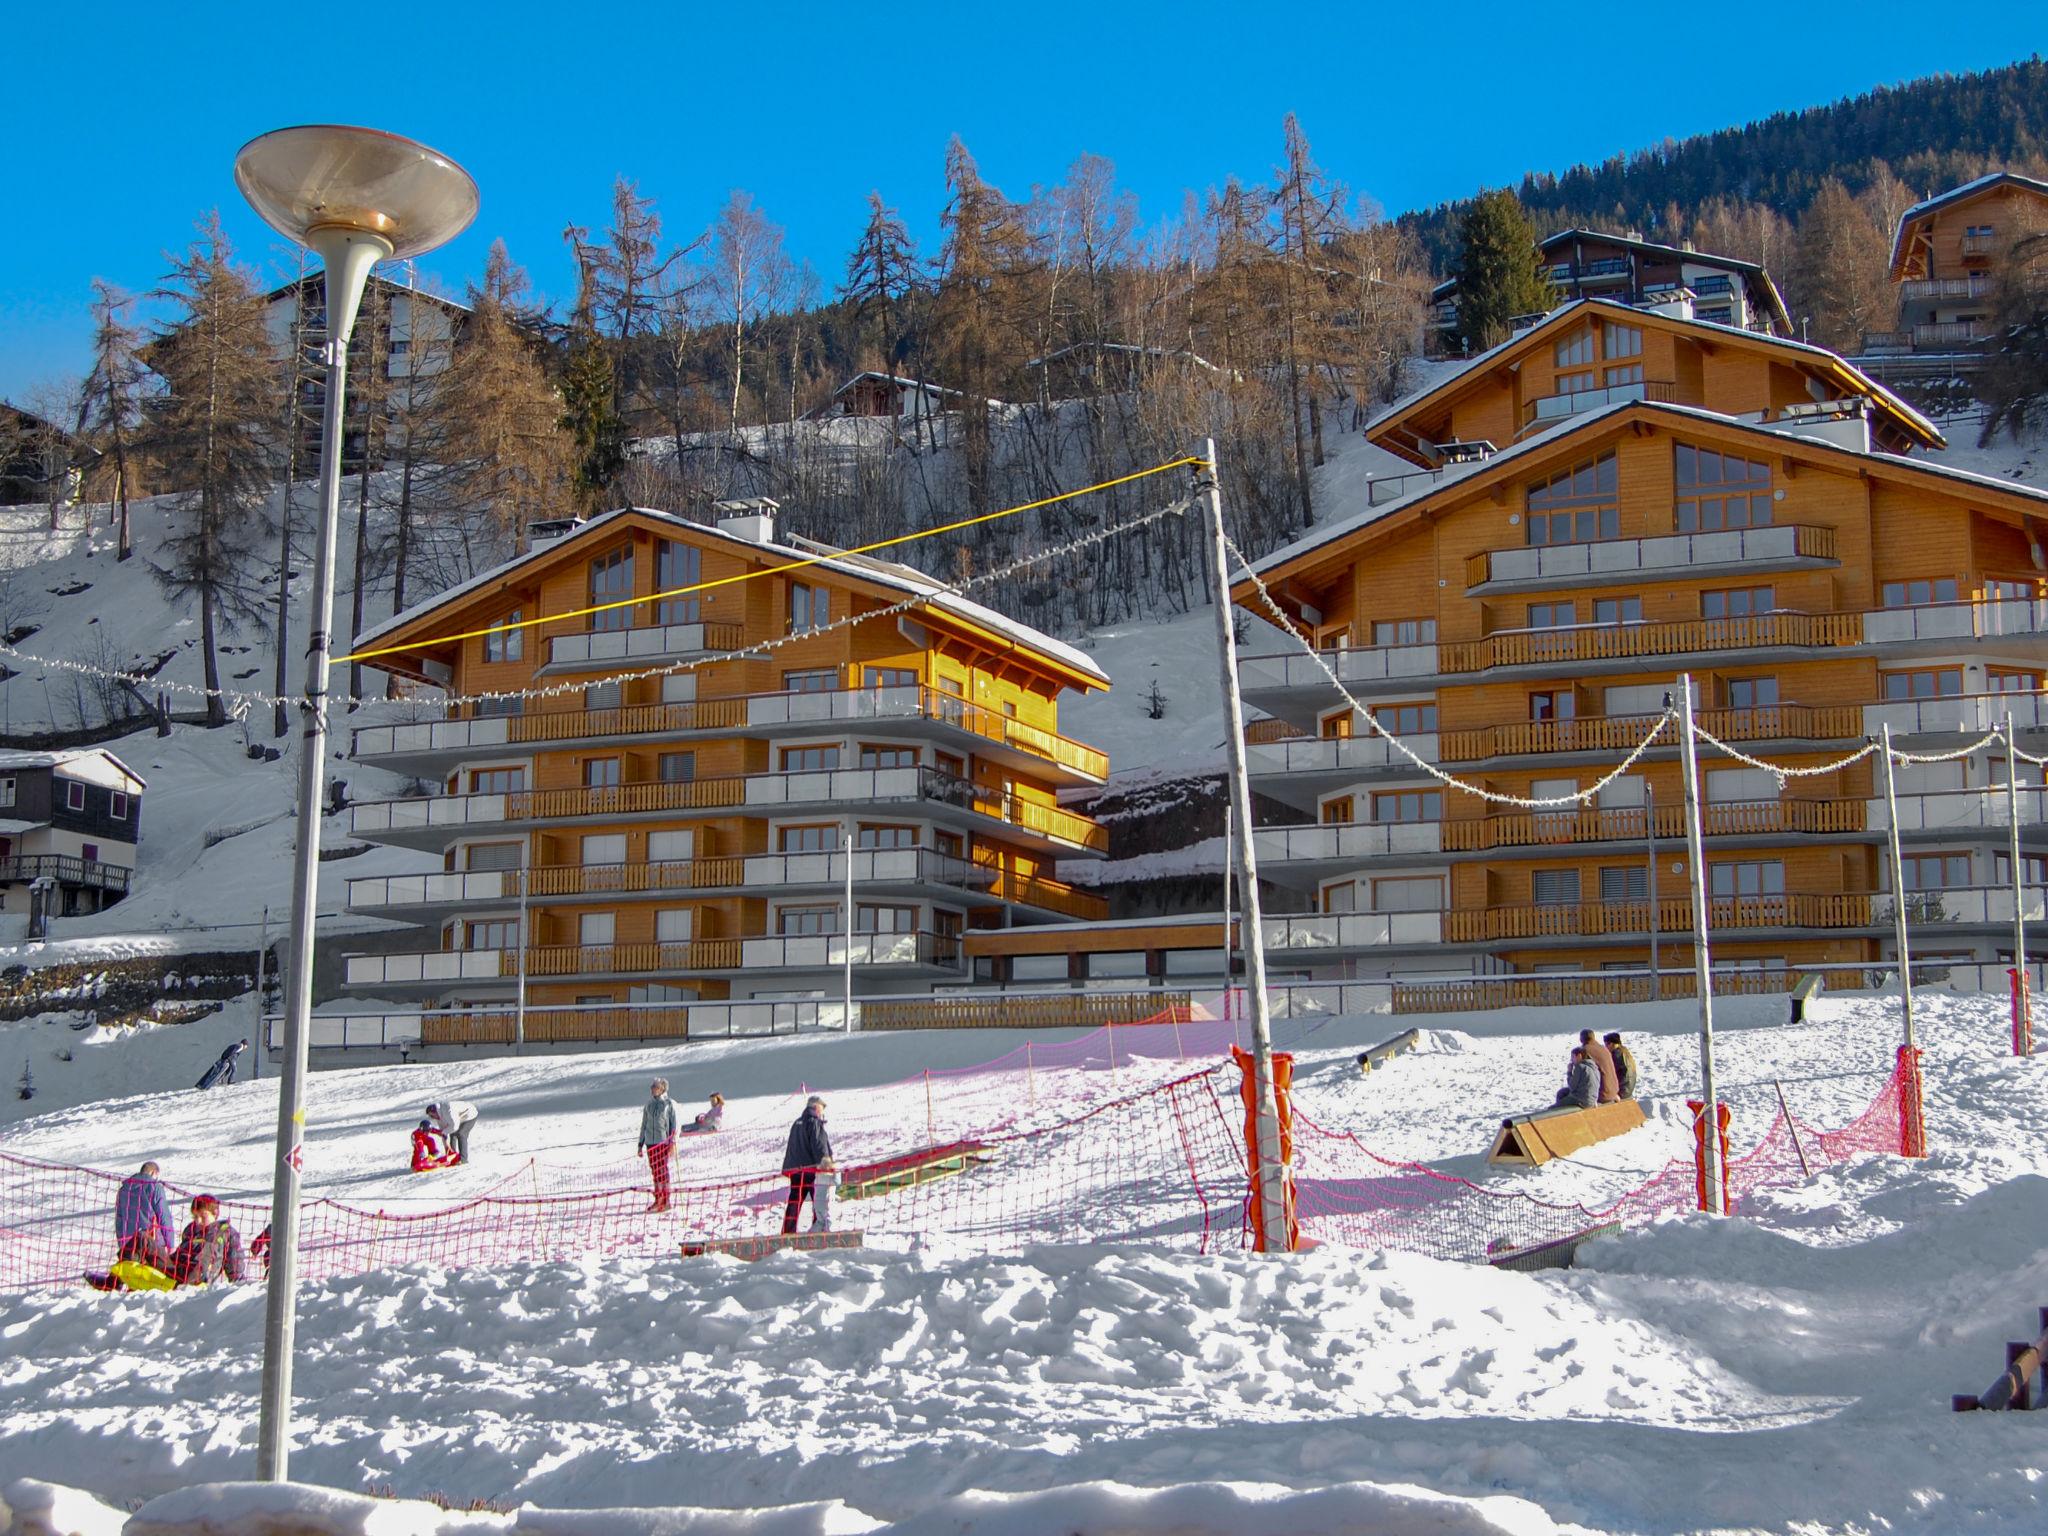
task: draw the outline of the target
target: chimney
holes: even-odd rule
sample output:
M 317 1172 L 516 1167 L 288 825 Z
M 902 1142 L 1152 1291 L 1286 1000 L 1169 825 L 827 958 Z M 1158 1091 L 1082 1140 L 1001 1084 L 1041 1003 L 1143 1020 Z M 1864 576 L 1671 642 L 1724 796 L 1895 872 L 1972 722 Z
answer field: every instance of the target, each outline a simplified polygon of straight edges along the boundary
M 571 515 L 561 517 L 537 519 L 530 522 L 528 528 L 528 548 L 535 548 L 557 541 L 572 532 L 583 521 L 580 516 Z
M 768 497 L 724 499 L 713 503 L 712 508 L 719 532 L 759 544 L 772 544 L 775 540 L 775 523 L 780 503 Z

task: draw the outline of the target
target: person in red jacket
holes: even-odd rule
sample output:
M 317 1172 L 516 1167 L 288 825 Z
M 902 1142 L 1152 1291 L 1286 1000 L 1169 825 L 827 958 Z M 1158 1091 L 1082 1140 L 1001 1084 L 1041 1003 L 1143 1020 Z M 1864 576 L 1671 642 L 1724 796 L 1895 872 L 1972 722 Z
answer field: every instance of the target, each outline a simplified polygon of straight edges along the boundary
M 452 1148 L 444 1148 L 432 1122 L 423 1119 L 412 1134 L 412 1149 L 411 1172 L 428 1171 L 451 1165 L 457 1160 Z

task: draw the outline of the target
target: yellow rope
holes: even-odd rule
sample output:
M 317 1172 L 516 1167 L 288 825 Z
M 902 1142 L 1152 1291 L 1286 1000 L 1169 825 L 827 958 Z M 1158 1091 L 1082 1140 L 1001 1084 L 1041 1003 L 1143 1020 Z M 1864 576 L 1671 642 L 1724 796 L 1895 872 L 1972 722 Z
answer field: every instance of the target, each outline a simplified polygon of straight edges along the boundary
M 862 555 L 1012 516 L 1190 465 L 1207 462 L 1194 455 L 1042 499 L 852 548 L 641 596 L 636 596 L 456 633 L 440 635 L 410 643 L 357 651 L 334 658 L 335 663 L 363 661 L 392 654 L 415 652 L 430 647 L 675 598 L 757 578 L 799 570 L 842 557 Z

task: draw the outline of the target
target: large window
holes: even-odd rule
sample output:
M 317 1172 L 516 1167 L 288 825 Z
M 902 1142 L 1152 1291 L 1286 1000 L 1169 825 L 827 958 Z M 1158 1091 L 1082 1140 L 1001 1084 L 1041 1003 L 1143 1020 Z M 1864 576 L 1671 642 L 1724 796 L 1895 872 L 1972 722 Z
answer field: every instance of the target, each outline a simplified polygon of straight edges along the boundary
M 780 769 L 785 773 L 822 771 L 838 769 L 840 762 L 840 752 L 837 744 L 831 745 L 782 748 L 780 755 Z
M 483 636 L 483 661 L 488 662 L 516 661 L 523 658 L 523 628 L 492 629 Z M 506 625 L 518 625 L 521 620 L 521 610 L 515 609 L 499 622 Z
M 518 792 L 524 788 L 524 769 L 519 767 L 507 767 L 473 770 L 470 775 L 470 794 L 493 794 Z
M 777 830 L 777 846 L 779 851 L 786 853 L 812 853 L 833 851 L 841 845 L 842 838 L 838 824 L 784 826 Z
M 465 922 L 463 948 L 471 951 L 490 950 L 512 950 L 517 948 L 518 923 L 513 919 L 491 919 Z
M 1883 697 L 1888 700 L 1920 700 L 1947 697 L 1959 697 L 1963 692 L 1963 670 L 1959 667 L 1943 667 L 1881 673 Z
M 918 828 L 911 825 L 861 823 L 857 829 L 857 847 L 867 850 L 905 849 L 917 847 L 918 842 Z
M 1415 618 L 1389 621 L 1376 621 L 1373 625 L 1373 645 L 1378 646 L 1410 645 L 1435 642 L 1438 624 L 1434 618 Z
M 592 788 L 618 788 L 622 782 L 622 759 L 615 757 L 585 759 L 583 766 L 584 786 Z
M 1783 863 L 1776 860 L 1726 861 L 1709 864 L 1710 892 L 1715 898 L 1752 898 L 1783 895 L 1785 890 Z
M 1729 678 L 1726 683 L 1728 706 L 1734 709 L 1751 709 L 1775 706 L 1780 702 L 1777 678 L 1773 677 Z
M 1966 853 L 1935 853 L 1906 854 L 1901 860 L 1901 871 L 1904 887 L 1907 891 L 1919 891 L 1968 887 L 1971 883 L 1970 856 Z
M 801 582 L 791 582 L 789 592 L 789 632 L 801 633 L 824 629 L 830 621 L 828 589 Z
M 1532 891 L 1535 905 L 1578 905 L 1581 899 L 1581 872 L 1576 869 L 1538 870 L 1532 873 Z
M 1404 790 L 1376 793 L 1372 797 L 1373 820 L 1378 823 L 1437 821 L 1441 819 L 1442 794 L 1436 790 Z
M 1419 701 L 1381 704 L 1373 708 L 1373 717 L 1383 729 L 1393 734 L 1403 736 L 1424 732 L 1432 732 L 1438 729 L 1437 704 L 1433 701 Z
M 628 544 L 591 560 L 589 571 L 589 601 L 592 606 L 614 603 L 631 597 L 633 590 L 633 550 Z M 622 630 L 631 627 L 631 606 L 603 607 L 588 615 L 590 629 L 594 631 Z
M 1701 593 L 1701 615 L 1708 620 L 1754 616 L 1770 613 L 1775 607 L 1774 589 L 1768 586 L 1710 590 Z
M 1676 528 L 1681 532 L 1717 531 L 1765 526 L 1773 521 L 1771 475 L 1767 464 L 1679 442 L 1675 447 Z
M 864 670 L 864 680 L 869 687 L 875 689 L 914 686 L 919 682 L 918 674 L 914 669 L 893 667 L 867 666 Z
M 786 671 L 783 675 L 783 686 L 785 692 L 800 693 L 826 692 L 836 690 L 838 686 L 838 675 L 835 669 L 812 669 L 797 671 Z
M 1638 596 L 1601 598 L 1593 600 L 1593 620 L 1596 624 L 1609 625 L 1641 623 L 1643 616 L 1642 599 Z
M 915 906 L 858 904 L 856 908 L 855 928 L 858 933 L 911 933 L 916 931 L 918 910 Z
M 1527 542 L 1533 546 L 1619 538 L 1619 513 L 1616 456 L 1611 452 L 1527 487 Z
M 840 931 L 840 913 L 837 904 L 827 905 L 785 906 L 777 913 L 777 933 L 786 936 L 813 936 L 835 934 Z
M 1986 670 L 1986 690 L 1993 693 L 2023 693 L 2040 691 L 2041 685 L 2041 674 L 2037 671 L 2006 669 L 1991 667 Z
M 657 591 L 670 591 L 698 584 L 701 580 L 701 551 L 695 546 L 680 541 L 664 540 L 657 545 Z M 662 624 L 681 624 L 698 622 L 701 616 L 701 600 L 697 594 L 662 599 L 655 607 L 655 622 Z
M 1579 367 L 1592 363 L 1595 359 L 1595 340 L 1592 328 L 1588 326 L 1578 330 L 1571 335 L 1557 342 L 1554 347 L 1554 356 L 1557 367 L 1561 369 Z
M 1375 878 L 1371 883 L 1373 910 L 1379 912 L 1444 911 L 1444 883 L 1441 876 Z
M 1612 321 L 1604 322 L 1605 357 L 1609 361 L 1640 357 L 1643 349 L 1643 335 L 1640 328 Z
M 1526 627 L 1530 629 L 1543 629 L 1569 627 L 1577 622 L 1575 605 L 1572 601 L 1535 602 L 1526 606 Z
M 860 743 L 858 761 L 860 768 L 875 769 L 913 767 L 917 765 L 918 757 L 916 748 L 905 745 Z
M 1881 589 L 1882 605 L 1887 608 L 1896 608 L 1955 602 L 1958 598 L 1958 582 L 1952 577 L 1920 578 L 1883 583 Z

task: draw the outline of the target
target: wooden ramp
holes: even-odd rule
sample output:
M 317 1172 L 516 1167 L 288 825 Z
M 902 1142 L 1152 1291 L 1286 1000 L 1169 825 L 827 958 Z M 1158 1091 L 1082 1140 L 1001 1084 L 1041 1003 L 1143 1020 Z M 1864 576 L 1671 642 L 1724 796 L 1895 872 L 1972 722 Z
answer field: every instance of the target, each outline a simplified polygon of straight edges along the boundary
M 863 1246 L 863 1233 L 858 1230 L 829 1230 L 824 1232 L 810 1231 L 787 1235 L 773 1234 L 723 1239 L 684 1239 L 680 1245 L 681 1257 L 690 1258 L 712 1254 L 723 1254 L 752 1262 L 784 1249 L 813 1250 L 857 1248 Z
M 993 1160 L 996 1154 L 982 1142 L 962 1141 L 923 1148 L 841 1171 L 836 1195 L 841 1200 L 857 1200 L 893 1193 L 912 1186 L 967 1172 Z
M 1488 1164 L 1538 1166 L 1558 1157 L 1625 1133 L 1646 1123 L 1646 1116 L 1637 1100 L 1625 1099 L 1591 1108 L 1544 1111 L 1505 1119 L 1488 1155 Z

